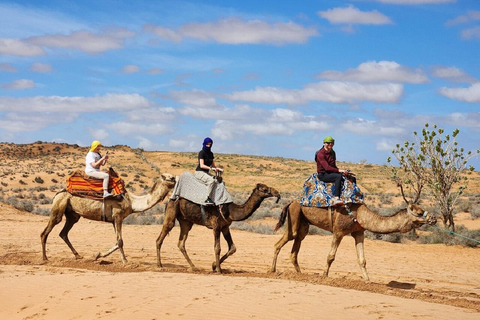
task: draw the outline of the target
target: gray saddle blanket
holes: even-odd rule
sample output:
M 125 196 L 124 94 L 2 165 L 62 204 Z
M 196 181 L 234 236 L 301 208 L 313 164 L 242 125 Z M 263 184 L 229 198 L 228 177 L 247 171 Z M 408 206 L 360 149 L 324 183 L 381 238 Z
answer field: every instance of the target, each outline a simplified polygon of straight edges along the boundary
M 181 197 L 193 202 L 201 205 L 205 205 L 207 186 L 202 182 L 195 178 L 191 172 L 186 171 L 181 174 L 176 183 L 174 189 L 170 198 L 175 199 Z M 211 198 L 214 202 L 217 205 L 234 202 L 231 196 L 227 191 L 224 182 L 221 183 L 217 183 L 211 195 Z

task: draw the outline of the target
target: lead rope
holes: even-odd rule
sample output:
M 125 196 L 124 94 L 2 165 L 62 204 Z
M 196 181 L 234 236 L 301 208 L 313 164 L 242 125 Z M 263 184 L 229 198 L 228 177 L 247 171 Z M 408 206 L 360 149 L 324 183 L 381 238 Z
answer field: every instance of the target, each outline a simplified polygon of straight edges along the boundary
M 452 235 L 458 236 L 473 242 L 480 244 L 480 241 L 477 240 L 454 232 L 453 231 L 442 228 L 435 225 L 431 225 L 431 226 L 446 232 Z

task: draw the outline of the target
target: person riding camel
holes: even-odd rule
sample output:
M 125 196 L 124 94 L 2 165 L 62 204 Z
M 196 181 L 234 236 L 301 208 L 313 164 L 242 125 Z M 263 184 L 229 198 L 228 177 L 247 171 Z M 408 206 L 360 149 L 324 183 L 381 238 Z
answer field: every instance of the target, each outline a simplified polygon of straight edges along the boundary
M 214 155 L 211 149 L 213 144 L 213 140 L 208 137 L 204 139 L 203 144 L 202 150 L 198 154 L 198 164 L 196 169 L 194 173 L 194 177 L 201 181 L 207 185 L 207 189 L 205 197 L 206 198 L 205 203 L 207 205 L 216 205 L 212 199 L 212 193 L 216 186 L 217 182 L 213 175 L 209 174 L 209 171 L 212 170 L 216 172 L 223 172 L 223 169 L 217 167 L 214 160 Z
M 108 191 L 109 179 L 109 174 L 100 170 L 101 166 L 103 166 L 107 163 L 108 159 L 108 150 L 103 157 L 101 156 L 100 151 L 102 144 L 96 140 L 92 142 L 92 143 L 88 153 L 87 154 L 85 160 L 86 164 L 85 173 L 90 176 L 97 179 L 103 179 L 103 191 L 104 189 L 103 197 L 106 198 L 114 195 Z

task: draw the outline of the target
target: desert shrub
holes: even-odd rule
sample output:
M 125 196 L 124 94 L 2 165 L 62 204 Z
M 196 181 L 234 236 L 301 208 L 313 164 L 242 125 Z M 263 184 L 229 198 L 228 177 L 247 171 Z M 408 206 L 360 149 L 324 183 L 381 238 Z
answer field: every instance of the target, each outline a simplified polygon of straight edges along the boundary
M 470 211 L 470 216 L 471 214 L 473 220 L 474 219 L 480 218 L 480 206 L 476 205 L 478 206 L 473 207 Z
M 37 183 L 42 184 L 44 183 L 44 180 L 40 177 L 35 177 L 34 181 Z
M 315 235 L 331 235 L 332 233 L 323 229 L 320 228 L 313 225 L 310 225 L 308 234 Z
M 150 214 L 140 213 L 130 214 L 127 218 L 124 219 L 123 223 L 129 225 L 156 225 L 163 224 L 164 219 L 164 215 L 159 216 L 155 216 Z
M 27 185 L 27 183 L 22 180 L 19 180 L 19 183 L 22 185 Z
M 231 226 L 232 229 L 235 229 L 254 233 L 263 234 L 274 234 L 274 228 L 271 226 L 265 225 L 261 223 L 253 225 L 248 223 L 244 221 L 234 221 Z
M 52 177 L 51 181 L 56 184 L 57 183 L 59 182 L 55 179 L 53 178 Z
M 19 202 L 18 197 L 12 196 L 8 198 L 6 198 L 8 199 L 4 202 L 10 205 L 19 210 L 27 211 L 28 212 L 32 212 L 34 208 L 34 206 L 32 202 L 27 200 L 22 200 L 20 201 Z
M 31 212 L 34 214 L 44 216 L 49 216 L 50 214 L 50 209 L 46 208 L 39 207 L 35 207 L 33 211 Z
M 404 235 L 400 233 L 382 234 L 372 232 L 368 231 L 365 231 L 365 237 L 372 240 L 380 240 L 393 243 L 401 243 L 404 237 Z
M 8 185 L 8 183 L 2 181 L 1 184 L 2 186 L 7 187 Z
M 456 226 L 456 232 L 451 232 L 450 230 L 442 229 L 438 227 L 428 227 L 431 233 L 427 235 L 420 236 L 418 241 L 423 244 L 431 244 L 442 243 L 448 245 L 459 245 L 469 247 L 475 247 L 479 246 L 480 242 L 480 230 L 469 230 L 460 224 L 459 226 Z
M 39 192 L 48 190 L 48 188 L 40 186 L 36 186 L 38 187 L 33 188 L 33 191 Z

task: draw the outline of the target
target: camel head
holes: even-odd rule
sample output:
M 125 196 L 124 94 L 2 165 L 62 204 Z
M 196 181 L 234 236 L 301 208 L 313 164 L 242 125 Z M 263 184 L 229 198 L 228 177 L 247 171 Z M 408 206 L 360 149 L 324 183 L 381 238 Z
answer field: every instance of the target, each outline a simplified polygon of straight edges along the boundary
M 417 227 L 418 227 L 424 224 L 432 225 L 436 224 L 437 220 L 434 214 L 430 212 L 423 210 L 420 206 L 413 204 L 409 204 L 407 208 L 407 212 L 411 215 L 412 215 L 414 220 L 411 222 Z
M 272 197 L 277 197 L 276 203 L 277 201 L 277 204 L 281 197 L 280 193 L 275 189 L 267 186 L 267 185 L 259 183 L 258 183 L 253 191 L 254 192 L 256 192 L 262 199 Z
M 176 180 L 174 175 L 167 173 L 163 173 L 164 174 L 161 174 L 162 182 L 168 189 L 172 189 L 174 188 Z

